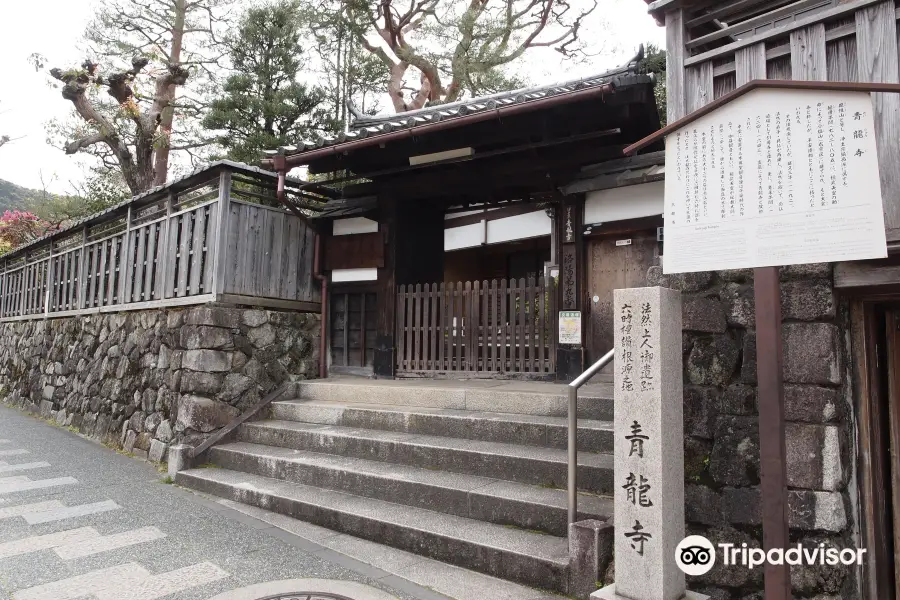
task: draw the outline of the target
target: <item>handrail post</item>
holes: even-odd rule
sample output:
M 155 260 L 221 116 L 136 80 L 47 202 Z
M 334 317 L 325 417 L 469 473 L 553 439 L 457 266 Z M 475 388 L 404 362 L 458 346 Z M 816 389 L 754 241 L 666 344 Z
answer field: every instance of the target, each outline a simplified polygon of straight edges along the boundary
M 577 518 L 577 407 L 578 389 L 587 382 L 614 359 L 615 351 L 611 350 L 587 369 L 567 386 L 568 398 L 568 473 L 567 477 L 568 507 L 568 523 L 573 524 Z
M 568 386 L 568 523 L 571 524 L 577 521 L 577 402 L 578 388 L 574 386 Z

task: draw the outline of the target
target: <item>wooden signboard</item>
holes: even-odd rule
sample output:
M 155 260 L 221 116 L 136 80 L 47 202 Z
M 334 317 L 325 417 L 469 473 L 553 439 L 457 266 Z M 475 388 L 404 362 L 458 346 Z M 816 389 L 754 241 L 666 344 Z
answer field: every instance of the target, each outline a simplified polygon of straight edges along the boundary
M 779 267 L 784 265 L 884 258 L 887 252 L 871 92 L 900 93 L 900 84 L 755 80 L 625 149 L 626 155 L 666 137 L 665 257 L 664 274 L 754 268 L 754 281 L 760 445 L 760 467 L 764 550 L 789 547 L 784 411 L 782 325 Z M 765 565 L 765 599 L 785 600 L 791 597 L 789 565 Z
M 666 247 L 664 274 L 882 258 L 887 256 L 882 202 L 871 94 L 862 92 L 806 90 L 757 89 L 669 134 L 666 145 L 665 215 Z

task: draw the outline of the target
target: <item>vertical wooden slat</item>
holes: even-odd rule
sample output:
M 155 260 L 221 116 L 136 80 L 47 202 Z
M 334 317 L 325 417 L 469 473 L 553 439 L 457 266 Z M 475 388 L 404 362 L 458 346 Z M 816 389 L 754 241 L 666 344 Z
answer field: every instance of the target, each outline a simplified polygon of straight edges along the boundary
M 546 367 L 546 357 L 545 338 L 546 334 L 545 327 L 546 324 L 545 317 L 546 310 L 545 301 L 548 291 L 547 285 L 545 281 L 544 285 L 539 285 L 538 290 L 537 306 L 538 312 L 538 318 L 536 322 L 538 329 L 537 343 L 538 345 L 538 371 L 543 374 L 547 372 Z
M 148 250 L 147 259 L 149 267 L 145 279 L 145 287 L 147 297 L 154 300 L 163 300 L 163 284 L 165 276 L 167 259 L 166 252 L 166 245 L 168 225 L 168 218 L 154 224 L 150 232 L 150 244 Z
M 665 13 L 667 61 L 667 120 L 670 124 L 683 117 L 687 114 L 685 99 L 684 64 L 686 49 L 684 9 L 678 8 Z
M 405 360 L 406 360 L 405 354 L 406 348 L 404 332 L 405 324 L 405 300 L 404 298 L 405 286 L 401 285 L 396 288 L 396 301 L 395 310 L 396 318 L 395 323 L 396 327 L 397 353 L 396 361 L 398 370 L 406 370 Z
M 457 299 L 458 305 L 454 311 L 457 321 L 457 339 L 456 339 L 458 354 L 459 352 L 456 368 L 457 371 L 465 371 L 467 358 L 466 336 L 467 314 L 466 315 L 467 298 L 463 282 L 459 281 L 457 284 Z
M 439 285 L 438 307 L 439 313 L 439 322 L 437 334 L 438 348 L 438 363 L 437 370 L 442 371 L 447 371 L 446 360 L 447 336 L 447 310 L 446 293 L 447 285 L 442 281 Z
M 344 366 L 350 366 L 349 357 L 349 342 L 350 320 L 350 294 L 344 294 L 343 337 L 343 362 Z
M 487 371 L 488 367 L 487 342 L 487 304 L 488 300 L 487 295 L 487 280 L 481 282 L 475 301 L 478 312 L 478 328 L 475 332 L 475 371 Z
M 121 240 L 118 238 L 113 238 L 109 240 L 110 250 L 110 259 L 108 265 L 108 270 L 106 296 L 106 305 L 112 305 L 119 300 L 116 296 L 117 285 L 117 279 L 116 275 L 117 269 L 117 262 L 119 258 L 119 252 L 121 245 Z
M 509 367 L 508 372 L 513 373 L 517 371 L 517 356 L 518 350 L 517 327 L 518 318 L 517 303 L 517 297 L 518 291 L 516 279 L 510 278 L 509 281 L 508 298 L 509 310 L 508 314 L 509 344 Z
M 304 224 L 297 218 L 292 215 L 287 217 L 290 222 L 288 232 L 288 247 L 286 284 L 289 291 L 288 295 L 294 298 L 298 298 L 300 294 L 299 286 L 301 270 L 300 272 L 301 256 L 304 248 L 303 239 L 303 234 L 305 230 Z
M 413 370 L 422 370 L 422 351 L 421 340 L 422 318 L 422 291 L 421 284 L 416 284 L 414 290 L 414 309 L 412 327 L 413 331 Z
M 456 282 L 456 284 L 450 283 L 452 292 L 451 299 L 452 309 L 451 313 L 454 320 L 451 323 L 453 337 L 453 354 L 451 368 L 450 370 L 456 371 L 460 371 L 464 370 L 461 363 L 463 354 L 462 343 L 462 326 L 463 300 L 462 296 L 463 292 L 462 282 Z
M 190 211 L 180 214 L 180 230 L 176 295 L 181 297 L 186 295 L 188 287 L 188 280 L 190 260 L 189 249 L 190 248 L 192 219 Z
M 157 258 L 157 277 L 154 291 L 156 298 L 163 299 L 170 297 L 171 293 L 169 283 L 173 269 L 171 259 L 174 254 L 174 245 L 171 241 L 171 237 L 172 221 L 171 216 L 175 199 L 175 195 L 171 190 L 166 201 L 166 217 L 162 222 L 160 226 L 159 240 Z
M 109 248 L 114 239 L 101 242 L 99 250 L 100 259 L 96 269 L 96 282 L 93 302 L 94 306 L 102 306 L 107 289 L 107 277 L 106 272 L 108 267 L 109 257 Z M 98 247 L 94 246 L 94 251 L 96 255 Z
M 147 227 L 146 256 L 143 289 L 144 301 L 149 301 L 155 299 L 153 294 L 154 290 L 154 279 L 158 270 L 158 266 L 156 260 L 157 237 L 160 231 L 159 223 L 155 223 Z
M 284 247 L 283 226 L 285 215 L 273 212 L 270 216 L 272 232 L 272 253 L 269 260 L 271 271 L 271 275 L 268 279 L 266 291 L 266 295 L 270 297 L 277 298 L 282 297 L 280 288 L 281 276 L 280 266 L 282 262 L 282 258 Z M 304 277 L 310 278 L 310 271 L 303 270 Z M 362 365 L 365 366 L 365 360 Z
M 736 83 L 738 87 L 755 79 L 766 79 L 766 49 L 764 43 L 754 45 L 739 49 L 735 53 Z
M 415 367 L 414 359 L 415 353 L 413 344 L 414 314 L 414 306 L 415 302 L 414 289 L 411 284 L 406 287 L 406 328 L 405 335 L 406 341 L 407 369 L 412 371 Z
M 490 371 L 495 372 L 499 372 L 497 361 L 497 331 L 499 324 L 498 316 L 499 312 L 497 288 L 497 282 L 495 279 L 490 282 L 490 309 L 489 313 L 490 317 L 488 321 L 490 328 Z
M 534 373 L 536 368 L 535 359 L 535 353 L 537 345 L 536 326 L 536 297 L 537 287 L 534 279 L 527 282 L 528 288 L 528 302 L 526 308 L 526 312 L 527 318 L 526 327 L 528 334 L 528 371 Z
M 526 349 L 528 345 L 527 330 L 526 307 L 526 286 L 527 284 L 525 279 L 520 278 L 518 282 L 519 294 L 518 310 L 519 320 L 519 330 L 518 334 L 519 346 L 519 372 L 525 372 Z
M 423 312 L 421 334 L 422 339 L 420 368 L 424 370 L 429 370 L 431 366 L 430 360 L 431 358 L 428 352 L 430 347 L 429 338 L 430 308 L 430 299 L 431 291 L 430 284 L 425 283 L 421 299 Z
M 557 355 L 558 333 L 558 319 L 559 315 L 557 297 L 558 299 L 558 290 L 554 279 L 551 279 L 549 298 L 550 308 L 549 314 L 551 323 L 549 333 L 551 342 L 550 351 L 550 372 L 555 374 L 557 367 L 556 359 Z
M 508 289 L 506 279 L 501 279 L 500 284 L 500 313 L 499 326 L 500 330 L 499 351 L 499 372 L 504 374 L 507 370 L 506 362 L 508 338 L 507 319 Z
M 826 48 L 826 61 L 828 73 L 828 81 L 834 81 L 855 82 L 859 81 L 859 73 L 857 57 L 857 40 L 853 37 L 843 38 L 827 43 Z
M 72 254 L 71 252 L 67 252 L 62 258 L 63 266 L 62 285 L 61 310 L 69 310 L 70 288 L 70 272 L 69 265 Z
M 465 286 L 466 302 L 466 306 L 465 310 L 466 316 L 466 370 L 471 371 L 475 370 L 474 366 L 475 362 L 474 351 L 477 326 L 477 320 L 475 319 L 476 293 L 479 282 L 471 282 L 467 281 Z
M 859 79 L 865 82 L 897 83 L 900 79 L 900 68 L 898 52 L 898 36 L 894 1 L 887 1 L 855 12 L 856 24 Z M 879 93 L 872 95 L 876 138 L 890 142 L 878 145 L 878 155 L 885 220 L 885 227 L 889 231 L 888 239 L 900 239 L 900 141 L 900 94 Z
M 205 235 L 208 223 L 207 207 L 202 207 L 193 211 L 194 219 L 194 224 L 191 245 L 191 268 L 189 278 L 188 295 L 199 295 L 202 276 L 203 249 L 205 244 Z
M 207 264 L 210 264 L 211 280 L 205 291 L 220 294 L 225 291 L 227 275 L 227 267 L 230 263 L 231 258 L 228 253 L 231 243 L 226 232 L 230 230 L 231 225 L 229 221 L 233 212 L 230 209 L 231 173 L 224 170 L 220 175 L 219 186 L 219 198 L 216 207 L 215 217 L 212 221 L 214 233 L 214 244 L 208 248 Z
M 366 293 L 359 294 L 361 298 L 360 321 L 360 366 L 364 368 L 367 364 L 366 351 L 366 329 L 367 325 L 366 320 Z
M 686 97 L 685 101 L 688 114 L 697 110 L 712 101 L 714 96 L 713 69 L 713 65 L 712 61 L 707 61 L 698 65 L 687 68 L 685 72 L 685 91 Z
M 151 267 L 147 263 L 148 259 L 147 250 L 147 240 L 150 226 L 145 225 L 134 231 L 137 242 L 137 247 L 134 265 L 134 285 L 132 297 L 132 302 L 139 302 L 149 300 L 146 296 L 145 281 L 145 272 Z
M 791 53 L 792 77 L 796 80 L 825 81 L 827 76 L 825 28 L 824 23 L 818 23 L 792 32 L 790 37 Z
M 78 283 L 77 288 L 77 301 L 73 307 L 74 308 L 82 309 L 86 306 L 88 278 L 86 275 L 89 267 L 87 263 L 88 255 L 86 251 L 87 241 L 87 227 L 82 227 L 82 235 L 81 248 L 79 252 L 77 267 L 77 279 Z
M 440 331 L 440 327 L 438 323 L 438 317 L 441 308 L 440 283 L 431 283 L 431 325 L 429 335 L 431 342 L 431 369 L 438 372 L 441 368 L 438 358 L 438 343 Z

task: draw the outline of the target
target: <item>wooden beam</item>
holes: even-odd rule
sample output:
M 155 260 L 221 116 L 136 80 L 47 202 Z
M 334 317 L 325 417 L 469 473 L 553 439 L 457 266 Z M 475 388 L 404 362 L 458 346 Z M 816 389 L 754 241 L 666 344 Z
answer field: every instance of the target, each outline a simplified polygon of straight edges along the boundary
M 858 75 L 861 82 L 898 83 L 900 79 L 900 59 L 898 55 L 898 46 L 895 5 L 893 1 L 886 1 L 856 12 L 857 54 Z M 878 145 L 878 158 L 886 229 L 900 228 L 900 94 L 872 94 L 876 137 L 885 142 Z
M 730 44 L 685 59 L 685 67 L 701 63 L 730 54 L 738 49 L 759 43 L 773 38 L 780 37 L 795 30 L 814 24 L 833 20 L 844 15 L 852 13 L 860 9 L 883 1 L 884 0 L 852 0 L 846 3 L 841 4 L 829 10 L 814 14 L 786 25 L 777 27 L 760 34 L 746 38 Z
M 900 265 L 881 265 L 868 262 L 841 262 L 834 265 L 834 288 L 841 289 L 887 286 L 900 284 Z

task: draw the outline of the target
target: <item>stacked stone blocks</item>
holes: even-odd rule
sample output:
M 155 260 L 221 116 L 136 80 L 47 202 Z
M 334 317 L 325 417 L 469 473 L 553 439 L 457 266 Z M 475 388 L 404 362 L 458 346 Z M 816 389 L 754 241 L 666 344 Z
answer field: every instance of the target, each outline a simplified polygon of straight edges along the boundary
M 6 402 L 29 409 L 64 426 L 74 426 L 83 433 L 155 461 L 164 461 L 169 445 L 176 442 L 196 445 L 282 384 L 317 374 L 319 316 L 314 314 L 206 305 L 192 308 L 139 311 L 42 320 L 0 323 L 0 395 Z
M 753 275 L 752 269 L 665 276 L 659 266 L 650 268 L 647 285 L 669 287 L 683 291 L 684 411 L 686 492 L 685 497 L 688 534 L 703 534 L 714 542 L 761 547 L 762 542 Z M 831 264 L 817 264 L 781 268 L 786 434 L 791 542 L 812 546 L 854 547 L 850 532 L 848 484 L 851 425 L 846 378 L 847 350 L 844 337 L 849 328 L 848 308 L 834 296 Z M 689 579 L 689 587 L 717 599 L 762 599 L 762 569 L 717 566 L 705 576 Z M 855 588 L 847 566 L 792 567 L 792 585 L 795 596 L 833 600 L 852 597 Z

